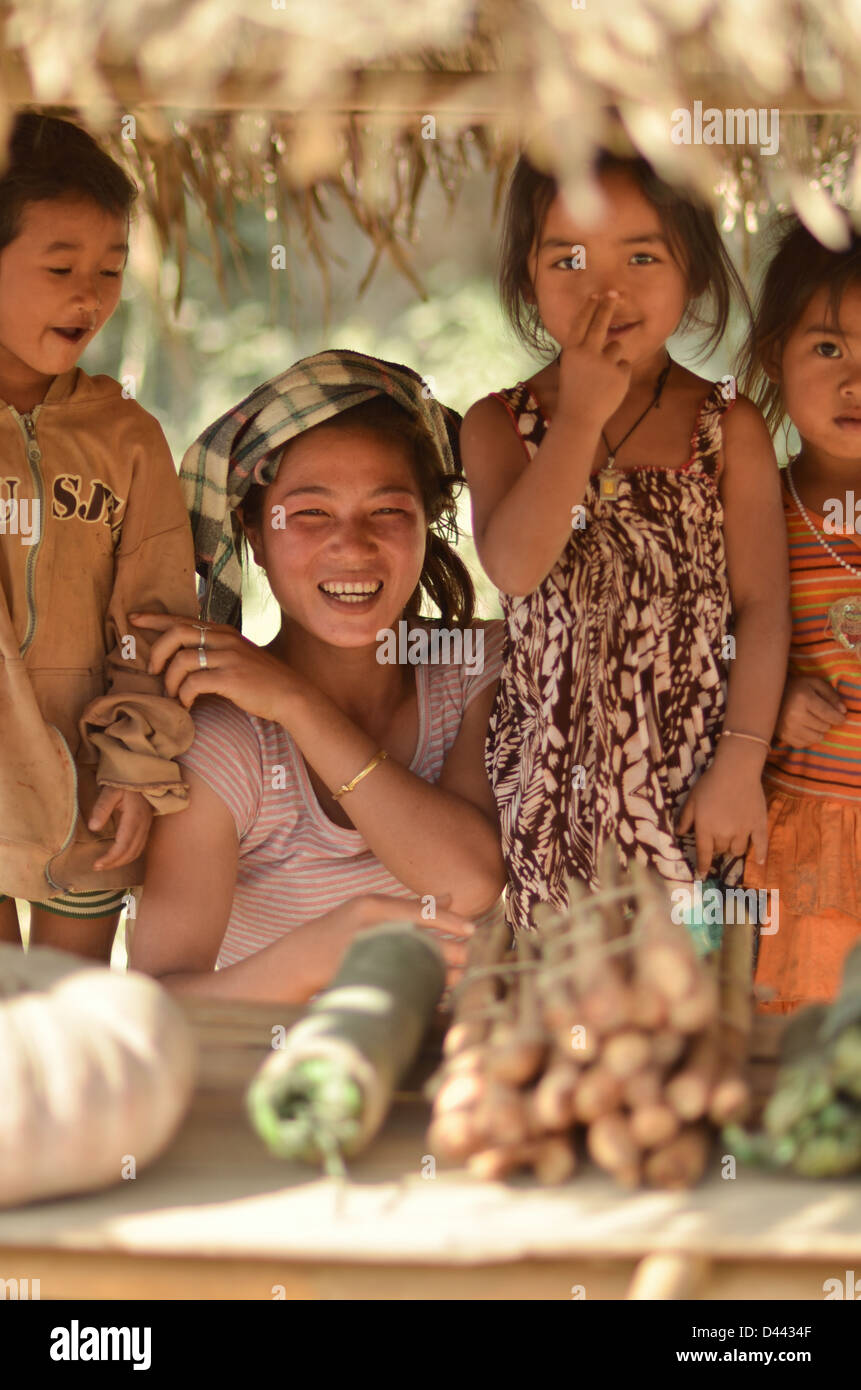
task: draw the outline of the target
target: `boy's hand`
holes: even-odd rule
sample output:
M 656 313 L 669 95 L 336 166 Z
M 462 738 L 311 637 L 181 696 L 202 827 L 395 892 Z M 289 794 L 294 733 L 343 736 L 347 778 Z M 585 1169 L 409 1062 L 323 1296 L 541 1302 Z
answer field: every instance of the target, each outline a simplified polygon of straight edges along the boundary
M 790 677 L 786 685 L 776 727 L 776 736 L 779 741 L 796 748 L 806 748 L 819 743 L 830 728 L 843 722 L 847 715 L 847 708 L 833 687 L 825 680 L 819 677 Z
M 118 822 L 116 837 L 112 845 L 102 857 L 95 862 L 94 869 L 101 870 L 122 866 L 137 859 L 145 848 L 153 814 L 152 807 L 140 793 L 127 789 L 103 787 L 96 801 L 88 823 L 90 830 L 97 831 L 104 827 L 111 815 L 116 811 Z
M 693 826 L 696 843 L 697 877 L 704 881 L 715 857 L 728 853 L 735 857 L 745 855 L 750 842 L 758 863 L 765 863 L 768 844 L 767 821 L 767 804 L 760 777 L 736 771 L 734 767 L 718 766 L 715 762 L 695 783 L 684 804 L 676 824 L 676 830 L 679 835 L 687 834 Z

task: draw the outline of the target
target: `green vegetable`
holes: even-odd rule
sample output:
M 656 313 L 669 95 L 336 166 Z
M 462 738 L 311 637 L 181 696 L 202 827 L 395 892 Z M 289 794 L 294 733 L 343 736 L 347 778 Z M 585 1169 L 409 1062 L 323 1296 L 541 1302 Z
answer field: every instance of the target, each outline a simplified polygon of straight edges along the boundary
M 815 1115 L 833 1100 L 833 1092 L 824 1060 L 815 1059 L 807 1064 L 797 1064 L 790 1068 L 782 1068 L 779 1073 L 777 1086 L 766 1106 L 763 1115 L 763 1123 L 767 1131 L 776 1137 L 787 1134 L 806 1118 Z
M 817 1133 L 818 1121 L 818 1115 L 813 1114 L 807 1116 L 796 1124 L 793 1128 L 790 1135 L 785 1136 L 788 1141 L 794 1141 L 793 1148 L 793 1153 L 798 1144 L 813 1136 Z
M 771 1137 L 763 1133 L 746 1130 L 743 1126 L 736 1124 L 728 1124 L 722 1128 L 722 1141 L 734 1157 L 743 1163 L 772 1165 L 774 1148 Z
M 856 1024 L 847 1028 L 838 1036 L 833 1045 L 831 1054 L 832 1074 L 835 1085 L 857 1101 L 861 1101 L 861 1024 Z
M 861 1116 L 855 1116 L 853 1122 L 840 1133 L 820 1133 L 806 1140 L 799 1146 L 793 1161 L 794 1170 L 805 1177 L 823 1178 L 848 1175 L 861 1168 Z
M 792 1016 L 783 1031 L 780 1042 L 780 1066 L 776 1088 L 764 1111 L 763 1122 L 767 1131 L 776 1137 L 788 1134 L 802 1121 L 827 1106 L 833 1097 L 826 1052 L 821 1040 L 821 1031 L 828 1008 L 824 1005 L 813 1005 Z
M 822 1109 L 815 1118 L 816 1129 L 822 1133 L 842 1133 L 850 1128 L 855 1118 L 856 1108 L 850 1104 L 838 1099 L 831 1102 Z
M 840 994 L 827 1013 L 827 1017 L 823 1029 L 823 1040 L 830 1043 L 846 1029 L 861 1022 L 861 941 L 847 955 L 844 965 Z
M 445 985 L 445 961 L 431 937 L 407 924 L 390 924 L 361 933 L 354 940 L 329 989 L 311 1004 L 307 1016 L 289 1031 L 281 1048 L 267 1058 L 250 1084 L 246 1101 L 252 1124 L 269 1149 L 278 1156 L 309 1163 L 322 1162 L 329 1172 L 344 1172 L 343 1158 L 355 1155 L 370 1142 L 384 1121 L 396 1086 L 410 1068 Z
M 740 1162 L 774 1168 L 786 1166 L 792 1160 L 796 1147 L 795 1139 L 790 1135 L 778 1139 L 771 1135 L 761 1131 L 751 1131 L 738 1124 L 729 1124 L 722 1128 L 722 1140 L 729 1150 Z
M 838 1177 L 861 1171 L 861 966 L 861 942 L 847 956 L 840 995 L 833 1005 L 818 1004 L 804 1009 L 790 1019 L 783 1032 L 780 1045 L 780 1066 L 774 1091 L 763 1113 L 764 1132 L 752 1134 L 735 1125 L 723 1130 L 725 1140 L 741 1160 L 776 1166 L 789 1165 L 800 1175 L 812 1178 Z
M 797 1062 L 808 1062 L 814 1054 L 822 1054 L 824 1051 L 821 1034 L 823 1025 L 828 1015 L 828 1007 L 822 1003 L 807 1007 L 792 1015 L 782 1031 L 779 1047 L 781 1066 L 790 1066 Z

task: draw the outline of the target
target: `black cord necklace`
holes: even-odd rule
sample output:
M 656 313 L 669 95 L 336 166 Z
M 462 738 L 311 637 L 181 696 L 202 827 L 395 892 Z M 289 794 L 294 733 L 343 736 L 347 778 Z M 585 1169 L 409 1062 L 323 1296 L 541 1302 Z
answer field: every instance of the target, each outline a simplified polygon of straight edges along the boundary
M 615 459 L 619 450 L 653 407 L 659 406 L 661 395 L 672 365 L 672 361 L 669 357 L 659 377 L 653 399 L 627 432 L 614 448 L 610 444 L 603 430 L 601 432 L 603 442 L 607 450 L 607 459 L 597 475 L 599 498 L 603 500 L 616 500 L 618 493 L 618 481 L 624 471 L 615 467 Z

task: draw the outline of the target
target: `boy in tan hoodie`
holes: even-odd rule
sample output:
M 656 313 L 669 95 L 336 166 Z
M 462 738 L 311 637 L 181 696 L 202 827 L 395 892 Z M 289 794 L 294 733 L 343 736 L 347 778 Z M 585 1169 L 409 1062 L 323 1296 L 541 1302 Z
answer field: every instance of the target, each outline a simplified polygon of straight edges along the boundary
M 188 795 L 175 759 L 194 739 L 191 717 L 146 670 L 152 637 L 129 622 L 128 613 L 149 610 L 197 616 L 192 537 L 171 455 L 159 424 L 108 376 L 88 377 L 75 362 L 118 305 L 127 253 L 129 217 L 136 190 L 123 171 L 84 131 L 67 122 L 28 113 L 18 116 L 11 138 L 10 161 L 0 179 L 0 940 L 21 940 L 14 898 L 31 901 L 31 940 L 108 960 L 125 891 L 142 880 L 142 855 L 153 815 L 182 810 Z

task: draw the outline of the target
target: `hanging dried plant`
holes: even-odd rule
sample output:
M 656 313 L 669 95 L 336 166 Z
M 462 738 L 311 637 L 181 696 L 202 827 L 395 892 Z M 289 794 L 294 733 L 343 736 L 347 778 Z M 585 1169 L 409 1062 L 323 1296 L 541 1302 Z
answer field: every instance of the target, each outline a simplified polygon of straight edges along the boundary
M 452 203 L 476 166 L 493 172 L 496 209 L 518 144 L 540 136 L 545 154 L 575 198 L 588 191 L 590 155 L 598 144 L 627 140 L 665 173 L 715 196 L 725 229 L 740 225 L 752 236 L 768 208 L 793 206 L 817 235 L 834 243 L 834 202 L 843 204 L 861 227 L 861 163 L 856 157 L 860 124 L 852 110 L 861 87 L 861 6 L 851 0 L 672 0 L 619 0 L 612 5 L 561 0 L 438 0 L 431 6 L 392 6 L 391 0 L 318 0 L 315 5 L 260 4 L 251 18 L 246 0 L 196 0 L 194 7 L 142 0 L 131 25 L 126 0 L 7 0 L 2 41 L 4 72 L 0 127 L 16 103 L 72 111 L 116 152 L 139 182 L 163 251 L 177 259 L 177 304 L 182 298 L 189 252 L 188 203 L 199 206 L 210 229 L 212 274 L 226 296 L 225 255 L 242 276 L 245 255 L 235 226 L 238 207 L 258 205 L 286 243 L 294 227 L 325 277 L 333 255 L 325 240 L 326 193 L 340 197 L 373 248 L 362 289 L 385 256 L 422 292 L 408 253 L 422 192 L 432 178 Z M 780 113 L 778 145 L 675 140 L 673 117 L 698 105 L 701 111 Z M 122 138 L 121 121 L 136 117 L 135 139 Z

